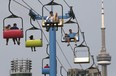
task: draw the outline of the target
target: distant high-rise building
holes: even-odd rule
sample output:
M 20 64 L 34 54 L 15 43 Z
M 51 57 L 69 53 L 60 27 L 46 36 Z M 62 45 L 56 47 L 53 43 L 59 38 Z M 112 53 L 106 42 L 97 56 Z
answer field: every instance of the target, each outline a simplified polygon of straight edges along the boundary
M 87 69 L 88 73 L 88 75 L 86 76 L 100 76 L 101 74 L 101 73 L 98 68 L 99 67 L 91 67 Z
M 99 70 L 95 67 L 90 67 L 92 68 L 84 69 L 86 70 L 74 68 L 68 70 L 67 76 L 100 76 L 100 74 Z
M 82 69 L 72 68 L 74 69 L 69 69 L 67 75 L 68 76 L 87 76 L 88 75 L 88 71 Z
M 10 76 L 32 76 L 31 70 L 32 68 L 31 67 L 32 61 L 30 60 L 17 60 L 19 59 L 11 61 L 11 65 Z

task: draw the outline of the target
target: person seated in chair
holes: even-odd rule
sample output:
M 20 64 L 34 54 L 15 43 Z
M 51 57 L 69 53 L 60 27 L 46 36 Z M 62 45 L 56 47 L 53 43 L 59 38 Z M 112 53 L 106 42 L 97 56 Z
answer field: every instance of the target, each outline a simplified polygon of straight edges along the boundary
M 53 11 L 51 11 L 50 10 L 49 15 L 46 19 L 45 23 L 46 29 L 46 31 L 49 31 L 51 25 L 53 24 L 49 24 L 50 26 L 47 26 L 46 23 L 48 23 L 53 22 L 54 14 L 53 16 Z
M 46 22 L 53 22 L 54 14 L 53 16 L 53 11 L 50 11 L 49 13 L 50 15 L 46 18 Z
M 59 19 L 57 11 L 54 15 L 53 20 L 53 22 L 58 22 L 59 24 Z
M 20 28 L 18 28 L 16 23 L 14 23 L 12 27 L 11 26 L 10 30 L 18 30 Z M 15 43 L 16 45 L 15 40 L 19 46 L 20 44 L 20 39 L 19 37 L 17 41 L 17 38 L 13 38 L 14 45 Z
M 49 68 L 49 65 L 47 64 L 43 67 L 45 68 Z
M 67 43 L 70 44 L 69 38 L 70 39 L 67 33 L 65 33 L 65 37 L 64 35 L 63 39 L 65 42 L 69 42 Z
M 11 26 L 9 23 L 7 26 L 5 26 L 3 30 L 5 31 L 8 30 L 6 31 L 10 30 Z M 8 45 L 9 39 L 10 38 L 6 38 L 6 45 Z
M 43 67 L 46 68 L 50 68 L 48 64 L 47 64 Z M 46 76 L 46 74 L 43 75 Z
M 53 20 L 54 23 L 56 23 L 56 28 L 58 31 L 58 25 L 60 21 L 58 15 L 57 11 L 54 15 Z
M 77 46 L 76 41 L 77 43 L 76 38 L 77 37 L 75 37 L 77 33 L 72 32 L 72 29 L 69 29 L 69 35 L 68 33 L 69 40 L 68 40 L 70 43 L 71 39 L 74 39 L 75 45 L 76 46 Z M 71 45 L 69 44 L 69 42 L 67 46 Z
M 30 35 L 29 39 L 30 37 L 30 40 L 34 40 L 33 35 Z M 31 47 L 32 52 L 37 50 L 35 48 L 35 47 Z

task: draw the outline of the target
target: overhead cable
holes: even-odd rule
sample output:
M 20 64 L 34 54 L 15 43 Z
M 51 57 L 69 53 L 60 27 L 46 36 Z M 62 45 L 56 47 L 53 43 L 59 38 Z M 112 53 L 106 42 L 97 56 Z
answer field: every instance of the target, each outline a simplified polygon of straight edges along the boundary
M 23 0 L 22 0 L 30 9 L 31 10 L 32 10 L 39 15 L 41 14 L 39 14 L 29 5 Z
M 39 0 L 38 0 L 41 5 L 43 6 L 43 3 Z M 44 8 L 49 12 L 50 12 L 45 6 Z
M 64 56 L 70 67 L 71 69 L 72 67 L 64 53 L 61 47 L 58 42 L 59 41 L 56 41 L 61 51 Z
M 29 10 L 31 9 L 27 7 L 18 2 L 19 1 L 14 0 L 13 1 L 27 9 Z
M 70 8 L 69 4 L 64 0 L 63 0 L 69 8 Z

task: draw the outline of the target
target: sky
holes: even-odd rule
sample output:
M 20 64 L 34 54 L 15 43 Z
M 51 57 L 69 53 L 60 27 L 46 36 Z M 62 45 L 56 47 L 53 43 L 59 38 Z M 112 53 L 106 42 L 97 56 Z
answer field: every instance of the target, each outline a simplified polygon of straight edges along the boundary
M 25 47 L 25 35 L 24 33 L 24 38 L 21 39 L 21 43 L 20 46 L 16 45 L 14 45 L 12 40 L 10 38 L 9 43 L 9 45 L 6 45 L 6 42 L 4 38 L 3 40 L 3 19 L 8 16 L 11 15 L 9 11 L 8 10 L 8 4 L 9 0 L 0 0 L 0 24 L 1 22 L 0 31 L 0 44 L 0 58 L 1 64 L 0 62 L 1 75 L 7 76 L 11 73 L 9 73 L 11 67 L 11 63 L 10 62 L 14 59 L 28 59 L 32 60 L 32 70 L 33 76 L 38 76 L 43 74 L 41 74 L 42 58 L 43 58 L 47 56 L 46 51 L 47 43 L 48 43 L 45 37 L 44 35 L 43 37 L 43 47 L 35 48 L 38 50 L 35 52 L 31 52 L 31 49 Z M 99 54 L 101 47 L 101 0 L 67 0 L 66 2 L 71 6 L 73 6 L 73 9 L 79 24 L 81 29 L 81 31 L 85 32 L 85 39 L 90 49 L 91 54 L 94 55 L 96 66 L 97 64 L 96 56 Z M 108 66 L 108 76 L 114 76 L 115 74 L 115 67 L 114 67 L 116 62 L 114 58 L 116 57 L 115 52 L 116 47 L 115 46 L 115 42 L 116 37 L 114 33 L 116 32 L 115 27 L 116 29 L 116 16 L 116 11 L 114 7 L 116 7 L 115 2 L 116 4 L 116 1 L 114 0 L 104 0 L 105 21 L 106 33 L 106 49 L 109 54 L 110 52 L 111 57 L 112 57 L 111 61 L 111 65 Z M 70 47 L 67 47 L 67 43 L 62 43 L 61 40 L 61 29 L 59 28 L 56 34 L 56 37 L 57 41 L 61 47 L 66 57 L 71 65 L 71 67 L 70 67 L 62 53 L 61 49 L 59 47 L 57 43 L 56 47 L 57 45 L 57 57 L 59 58 L 63 65 L 67 70 L 71 68 L 77 68 L 81 69 L 80 65 L 76 64 L 73 63 L 73 59 L 74 57 L 72 51 Z M 22 17 L 24 22 L 24 31 L 29 28 L 31 27 L 31 25 L 29 21 L 30 19 L 29 15 L 28 14 L 29 12 L 30 11 L 16 3 L 12 0 L 11 1 L 11 11 L 18 16 Z M 38 0 L 23 0 L 25 1 L 35 10 L 41 15 L 42 6 L 38 1 Z M 64 11 L 63 9 L 64 14 L 69 10 L 68 6 L 62 1 L 64 0 L 54 0 L 54 1 L 63 5 Z M 82 64 L 82 67 L 85 69 L 91 66 L 92 62 L 91 60 L 90 64 Z M 45 31 L 47 29 L 43 28 L 42 28 L 48 40 L 49 40 L 49 33 Z M 57 74 L 58 75 L 60 75 L 60 65 L 58 61 Z M 49 3 L 50 0 L 40 0 L 43 4 Z M 33 23 L 37 28 L 38 26 L 38 25 L 36 21 L 33 21 Z M 25 4 L 20 0 L 15 0 L 18 1 L 22 4 Z M 33 34 L 35 34 L 40 36 L 40 33 L 37 32 Z M 63 75 L 66 75 L 66 73 L 63 69 Z M 75 30 L 75 26 L 70 27 Z M 72 43 L 71 44 L 74 48 L 74 43 Z M 47 59 L 44 63 L 48 63 Z M 69 29 L 65 27 L 64 27 L 65 30 Z M 61 11 L 59 8 L 57 11 Z M 99 65 L 99 69 L 101 70 L 101 68 Z M 39 22 L 41 25 L 41 20 Z

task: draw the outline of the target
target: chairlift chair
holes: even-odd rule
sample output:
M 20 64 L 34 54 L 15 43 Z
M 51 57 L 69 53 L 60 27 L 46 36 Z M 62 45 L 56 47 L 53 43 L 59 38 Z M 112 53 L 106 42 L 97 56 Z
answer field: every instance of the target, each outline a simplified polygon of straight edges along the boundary
M 30 28 L 25 31 L 25 46 L 28 47 L 42 47 L 43 43 L 42 35 L 42 30 L 38 28 L 34 27 Z M 29 30 L 36 30 L 41 32 L 41 34 L 40 32 L 41 38 L 40 39 L 36 39 L 32 40 L 27 39 L 27 31 L 31 31 Z
M 20 17 L 13 14 L 3 19 L 3 37 L 4 39 L 9 38 L 23 38 L 23 19 Z M 10 30 L 12 29 L 6 30 L 5 29 L 6 25 L 5 24 L 6 22 L 4 21 L 8 19 L 16 19 L 21 20 L 21 29 L 16 29 Z M 15 23 L 17 23 L 16 21 Z
M 80 46 L 75 47 L 74 52 L 75 52 L 74 61 L 75 64 L 85 63 L 89 63 L 90 61 L 90 50 L 88 46 L 81 44 L 83 45 L 78 45 Z M 76 49 L 77 47 L 77 51 Z M 84 55 L 84 56 L 83 57 L 83 55 Z
M 62 26 L 61 31 L 61 42 L 67 42 L 64 37 L 65 37 L 65 32 Z M 68 24 L 75 25 L 77 25 L 77 23 L 73 21 L 69 20 L 63 24 L 66 25 L 63 27 L 68 26 Z M 77 28 L 76 34 L 77 32 L 76 36 L 75 34 L 76 42 L 79 42 L 80 39 L 79 34 L 79 27 L 77 27 Z M 74 39 L 70 39 L 70 42 L 74 42 Z M 71 25 L 69 25 L 69 26 L 70 26 Z
M 50 68 L 44 68 L 44 61 L 45 59 L 49 59 L 49 56 L 42 59 L 42 74 L 50 74 Z
M 84 36 L 84 32 L 82 32 L 82 35 L 83 35 L 83 40 L 81 44 L 74 48 L 74 62 L 75 64 L 80 64 L 81 63 L 82 64 L 82 63 L 89 63 L 90 62 L 90 50 L 86 43 L 85 43 L 85 36 Z M 85 44 L 84 44 L 85 43 Z M 77 49 L 76 49 L 77 48 Z
M 6 39 L 11 38 L 23 38 L 23 21 L 22 17 L 16 16 L 15 13 L 14 15 L 10 9 L 11 0 L 9 0 L 8 8 L 10 13 L 11 13 L 11 15 L 3 19 L 3 38 L 5 39 L 8 38 Z M 5 23 L 7 23 L 4 21 L 8 19 L 15 19 L 13 20 L 17 19 L 21 20 L 21 29 L 20 30 L 18 29 L 14 30 L 16 29 L 10 30 L 5 30 L 4 28 L 6 27 Z M 19 21 L 15 22 L 16 23 Z
M 77 30 L 78 28 L 77 33 L 75 36 L 77 43 L 79 40 L 79 31 L 80 33 L 79 29 L 79 25 L 76 19 L 76 21 L 75 21 L 71 19 L 75 19 L 75 15 L 73 11 L 72 6 L 70 6 L 70 11 L 68 12 L 69 16 L 70 17 L 68 21 L 64 22 L 65 25 L 72 24 L 72 25 L 76 24 L 77 26 Z M 67 42 L 64 38 L 65 35 L 64 36 L 63 32 L 66 33 L 65 32 L 62 27 L 61 32 L 62 35 L 61 40 L 63 42 Z M 74 39 L 70 39 L 70 42 L 74 42 Z
M 43 5 L 42 10 L 42 26 L 47 28 L 48 27 L 63 27 L 63 6 L 62 5 L 52 1 L 50 3 Z M 59 21 L 60 22 L 48 22 L 44 19 L 46 18 L 44 15 L 44 7 L 47 6 L 61 6 L 62 11 L 61 9 L 61 11 L 62 15 Z

